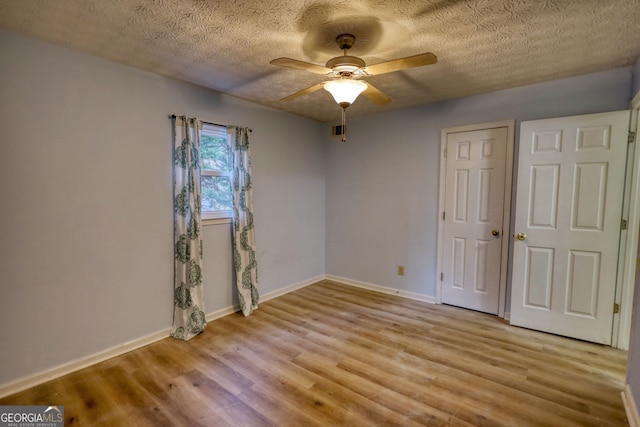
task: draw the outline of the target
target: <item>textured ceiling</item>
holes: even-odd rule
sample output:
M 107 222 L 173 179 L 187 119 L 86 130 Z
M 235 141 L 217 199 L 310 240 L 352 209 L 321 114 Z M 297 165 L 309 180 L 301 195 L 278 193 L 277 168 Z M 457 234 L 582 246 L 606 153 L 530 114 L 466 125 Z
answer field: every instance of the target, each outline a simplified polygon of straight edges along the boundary
M 353 33 L 358 40 L 349 53 L 365 60 L 368 65 L 425 52 L 433 52 L 439 59 L 435 65 L 365 78 L 393 99 L 391 104 L 380 106 L 361 96 L 349 110 L 349 116 L 357 116 L 630 65 L 640 56 L 640 0 L 334 0 L 328 1 L 268 0 L 0 0 L 0 27 L 160 74 L 185 80 L 261 104 L 325 122 L 336 120 L 341 111 L 327 92 L 321 90 L 285 103 L 278 100 L 292 93 L 325 80 L 325 76 L 269 65 L 270 59 L 288 57 L 323 65 L 328 59 L 342 54 L 333 40 L 340 33 Z

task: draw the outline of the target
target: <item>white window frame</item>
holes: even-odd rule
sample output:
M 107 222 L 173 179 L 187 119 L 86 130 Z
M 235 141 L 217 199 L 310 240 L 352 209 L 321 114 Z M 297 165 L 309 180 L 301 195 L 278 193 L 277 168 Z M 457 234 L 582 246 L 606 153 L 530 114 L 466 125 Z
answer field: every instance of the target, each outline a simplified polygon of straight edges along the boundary
M 205 211 L 203 210 L 201 214 L 202 220 L 205 225 L 209 224 L 230 223 L 233 216 L 233 210 L 223 210 Z M 204 135 L 224 138 L 228 143 L 226 127 L 205 123 L 204 124 L 200 135 Z M 232 171 L 216 170 L 208 170 L 201 167 L 201 178 L 207 176 L 225 176 L 229 178 L 231 185 L 232 183 Z

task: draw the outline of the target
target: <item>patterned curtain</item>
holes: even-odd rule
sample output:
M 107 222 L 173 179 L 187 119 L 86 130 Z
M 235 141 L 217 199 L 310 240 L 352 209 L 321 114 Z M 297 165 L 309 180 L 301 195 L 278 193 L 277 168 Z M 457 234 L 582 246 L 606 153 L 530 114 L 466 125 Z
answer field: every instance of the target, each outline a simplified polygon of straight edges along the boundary
M 248 316 L 258 307 L 259 295 L 257 288 L 257 265 L 255 247 L 250 163 L 249 142 L 249 129 L 233 126 L 227 126 L 227 132 L 233 155 L 233 209 L 234 213 L 233 224 L 233 254 L 239 302 L 244 316 Z
M 206 326 L 201 269 L 202 259 L 200 164 L 199 156 L 200 148 L 200 131 L 203 124 L 197 119 L 183 116 L 173 118 L 174 138 L 174 304 L 174 315 L 171 336 L 187 341 L 203 331 Z

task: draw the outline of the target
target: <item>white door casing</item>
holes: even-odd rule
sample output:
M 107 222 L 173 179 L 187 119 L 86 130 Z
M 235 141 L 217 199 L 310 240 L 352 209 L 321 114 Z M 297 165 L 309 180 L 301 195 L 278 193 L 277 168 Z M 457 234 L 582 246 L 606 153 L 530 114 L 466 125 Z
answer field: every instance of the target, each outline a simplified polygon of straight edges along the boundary
M 494 314 L 503 314 L 502 293 L 506 276 L 506 244 L 509 239 L 503 239 L 504 217 L 508 215 L 508 206 L 505 212 L 505 201 L 509 201 L 511 187 L 505 184 L 511 181 L 511 166 L 507 160 L 513 146 L 508 142 L 513 130 L 502 121 L 502 126 L 459 131 L 443 131 L 443 144 L 446 150 L 446 156 L 443 160 L 445 171 L 441 173 L 441 207 L 443 211 L 441 221 L 441 244 L 439 254 L 441 302 Z
M 629 111 L 623 111 L 525 122 L 521 123 L 514 237 L 512 283 L 511 324 L 605 344 L 611 344 L 615 289 L 626 160 Z
M 628 219 L 628 229 L 621 232 L 621 247 L 618 271 L 618 277 L 616 295 L 616 300 L 620 305 L 620 313 L 614 317 L 614 332 L 611 346 L 625 350 L 629 350 L 630 344 L 636 271 L 636 266 L 640 264 L 640 257 L 638 253 L 638 240 L 640 225 L 640 148 L 640 122 L 638 118 L 640 110 L 640 90 L 631 101 L 631 107 L 630 132 L 627 159 L 627 181 L 625 187 L 625 203 L 623 207 L 623 218 Z

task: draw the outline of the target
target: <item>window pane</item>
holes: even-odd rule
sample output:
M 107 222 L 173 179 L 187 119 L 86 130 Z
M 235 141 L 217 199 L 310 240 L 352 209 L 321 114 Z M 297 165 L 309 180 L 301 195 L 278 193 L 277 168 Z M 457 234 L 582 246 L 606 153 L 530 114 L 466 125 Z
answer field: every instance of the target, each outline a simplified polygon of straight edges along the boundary
M 201 139 L 201 153 L 202 169 L 221 170 L 226 171 L 230 170 L 230 151 L 227 144 L 226 138 L 217 136 L 213 136 L 202 134 Z
M 231 210 L 232 208 L 231 185 L 229 177 L 217 176 L 201 176 L 202 211 Z

